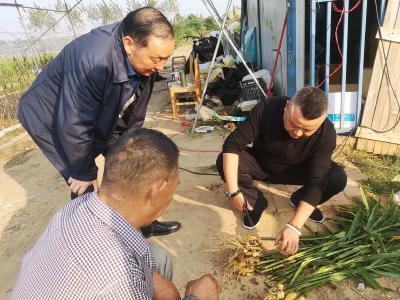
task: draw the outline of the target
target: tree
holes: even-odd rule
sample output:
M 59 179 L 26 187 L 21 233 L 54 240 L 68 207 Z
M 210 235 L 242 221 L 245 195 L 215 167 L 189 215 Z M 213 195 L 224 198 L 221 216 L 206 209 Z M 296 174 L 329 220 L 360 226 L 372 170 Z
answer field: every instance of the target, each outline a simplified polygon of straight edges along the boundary
M 89 21 L 95 25 L 104 25 L 109 24 L 122 19 L 123 17 L 123 11 L 120 6 L 116 3 L 109 1 L 102 0 L 102 3 L 90 4 L 86 9 Z
M 74 8 L 74 9 L 69 12 L 69 18 L 73 24 L 74 27 L 83 27 L 84 25 L 84 21 L 82 11 L 77 7 Z M 57 10 L 63 11 L 64 10 L 70 9 L 70 7 L 66 7 L 66 2 L 63 0 L 58 0 L 56 5 L 55 8 Z
M 142 7 L 153 7 L 159 10 L 172 22 L 179 13 L 179 9 L 178 7 L 177 0 L 127 0 L 127 3 L 128 11 L 132 11 Z
M 40 31 L 42 31 L 49 28 L 55 24 L 56 20 L 54 16 L 51 12 L 43 10 L 35 9 L 29 9 L 27 12 L 29 25 L 31 28 L 36 29 Z M 41 8 L 35 3 L 34 2 L 34 7 L 37 8 Z
M 208 17 L 206 18 L 205 18 L 203 23 L 205 28 L 208 31 L 212 31 L 220 29 L 216 21 L 212 17 Z

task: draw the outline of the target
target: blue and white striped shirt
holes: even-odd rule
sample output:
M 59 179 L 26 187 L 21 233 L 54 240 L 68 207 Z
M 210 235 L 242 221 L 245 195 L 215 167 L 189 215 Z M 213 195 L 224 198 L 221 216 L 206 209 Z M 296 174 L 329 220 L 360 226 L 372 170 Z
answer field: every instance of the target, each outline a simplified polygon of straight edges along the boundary
M 152 299 L 152 270 L 155 265 L 152 259 L 148 243 L 139 230 L 131 226 L 122 216 L 100 201 L 96 193 L 89 193 L 70 202 L 56 214 L 46 230 L 25 257 L 13 291 L 12 299 Z

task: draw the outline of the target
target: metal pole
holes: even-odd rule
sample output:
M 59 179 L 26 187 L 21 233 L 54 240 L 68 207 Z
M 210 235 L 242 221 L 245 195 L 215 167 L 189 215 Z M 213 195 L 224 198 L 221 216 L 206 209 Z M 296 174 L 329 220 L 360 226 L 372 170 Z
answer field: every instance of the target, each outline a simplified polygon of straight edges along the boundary
M 313 86 L 315 85 L 315 28 L 316 18 L 315 14 L 316 6 L 316 0 L 311 0 L 311 9 L 310 13 L 311 17 L 310 30 L 310 85 Z
M 208 3 L 214 12 L 219 21 L 219 22 L 217 21 L 219 27 L 223 20 L 218 13 L 218 11 L 215 6 L 212 0 L 207 0 Z M 233 42 L 236 47 L 236 48 L 240 48 L 238 46 L 230 34 L 230 32 L 226 31 L 224 27 L 224 32 L 225 34 L 229 34 L 229 37 Z
M 15 5 L 18 12 L 21 23 L 27 39 L 27 41 L 32 52 L 33 54 L 33 45 L 27 30 L 25 23 L 23 19 L 22 14 L 20 10 L 19 5 L 17 2 L 17 0 L 14 0 Z M 38 63 L 35 57 L 35 55 L 33 55 L 32 58 L 37 68 L 39 67 Z
M 330 65 L 330 50 L 331 30 L 331 19 L 332 5 L 331 1 L 326 3 L 327 7 L 326 30 L 326 44 L 325 55 L 326 53 L 325 60 L 325 92 L 328 97 L 329 94 L 329 85 Z
M 263 65 L 262 52 L 262 44 L 261 29 L 261 25 L 260 8 L 260 0 L 257 0 L 257 6 L 258 24 L 258 40 L 259 48 L 258 46 L 259 56 L 259 62 L 261 66 Z
M 64 3 L 68 17 L 68 18 L 70 22 L 73 33 L 75 38 L 77 37 L 74 27 L 72 20 L 70 17 L 70 11 L 68 7 L 66 2 L 64 0 Z
M 310 72 L 309 70 L 310 76 L 310 85 L 313 86 L 315 85 L 315 50 L 316 30 L 316 0 L 312 0 L 311 2 L 310 13 L 311 17 L 310 28 Z
M 233 0 L 229 0 L 226 10 L 224 18 L 222 23 L 220 32 L 218 38 L 215 50 L 214 51 L 212 59 L 208 72 L 204 88 L 203 89 L 201 98 L 193 125 L 192 124 L 191 134 L 193 134 L 196 125 L 200 112 L 204 99 L 209 81 L 215 62 L 218 51 L 223 34 L 223 29 L 224 31 L 226 21 L 228 16 L 230 7 Z
M 55 10 L 57 9 L 52 9 L 37 7 L 28 6 L 20 4 L 4 3 L 0 3 L 0 7 L 15 7 L 31 9 L 35 10 L 51 12 L 60 12 L 64 13 L 66 11 Z
M 296 0 L 289 0 L 288 2 L 287 25 L 287 80 L 288 82 L 287 93 L 289 97 L 292 97 L 295 93 L 297 89 L 296 84 L 296 75 L 297 71 L 296 70 L 297 64 L 296 59 L 297 61 L 296 52 Z
M 380 20 L 380 26 L 384 26 L 383 25 L 385 14 L 386 0 L 381 0 L 380 11 L 379 22 Z
M 224 27 L 223 32 L 226 38 L 233 48 L 237 55 L 240 59 L 256 84 L 261 92 L 265 98 L 268 98 L 265 91 L 263 89 L 255 76 L 253 72 L 248 66 L 244 58 L 233 41 L 232 40 L 229 35 L 225 28 Z M 207 2 L 213 2 L 210 0 L 202 0 L 206 7 L 212 15 L 214 19 L 220 27 L 222 25 L 221 24 L 218 18 L 219 17 L 218 13 L 214 11 L 209 7 L 211 5 Z
M 344 16 L 343 37 L 343 46 L 342 44 L 343 52 L 343 61 L 341 89 L 341 95 L 340 116 L 340 131 L 344 133 L 344 103 L 346 90 L 347 60 L 348 38 L 348 22 L 349 12 L 348 14 L 349 6 L 349 1 L 344 1 Z
M 363 80 L 364 66 L 364 62 L 365 40 L 366 25 L 367 9 L 367 2 L 368 1 L 364 0 L 362 6 L 362 12 L 361 31 L 360 52 L 359 67 L 358 84 L 357 105 L 356 117 L 355 121 L 357 126 L 359 123 L 361 109 L 362 95 Z

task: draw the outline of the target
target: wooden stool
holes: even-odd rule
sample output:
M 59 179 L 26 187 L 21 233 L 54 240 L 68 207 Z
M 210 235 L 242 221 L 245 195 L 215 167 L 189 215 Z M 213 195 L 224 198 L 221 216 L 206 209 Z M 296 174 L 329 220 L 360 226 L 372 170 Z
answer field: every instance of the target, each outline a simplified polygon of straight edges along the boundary
M 194 72 L 192 73 L 192 67 L 190 71 L 194 78 L 194 83 L 192 80 L 188 80 L 186 87 L 182 87 L 180 84 L 173 82 L 168 83 L 169 92 L 171 103 L 173 114 L 173 118 L 176 119 L 178 115 L 180 106 L 196 105 L 200 103 L 201 95 L 201 85 L 199 67 L 199 59 L 197 54 L 194 60 L 193 65 Z M 182 102 L 178 101 L 178 96 L 185 94 L 192 94 L 194 97 L 194 101 Z

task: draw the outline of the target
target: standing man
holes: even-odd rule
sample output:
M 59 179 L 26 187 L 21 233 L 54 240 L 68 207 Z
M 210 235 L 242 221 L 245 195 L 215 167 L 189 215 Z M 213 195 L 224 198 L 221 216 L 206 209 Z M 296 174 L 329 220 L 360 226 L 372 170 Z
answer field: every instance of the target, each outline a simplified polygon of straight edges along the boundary
M 70 202 L 57 213 L 45 231 L 24 259 L 13 290 L 12 299 L 90 299 L 175 300 L 180 299 L 179 293 L 171 281 L 172 273 L 172 265 L 168 255 L 161 247 L 151 246 L 138 229 L 158 218 L 170 203 L 179 179 L 178 149 L 174 143 L 162 133 L 148 129 L 136 129 L 125 133 L 111 148 L 105 159 L 104 177 L 99 191 L 88 193 Z M 218 300 L 221 290 L 215 278 L 211 275 L 205 275 L 188 283 L 184 300 Z
M 336 145 L 336 133 L 333 125 L 326 117 L 328 102 L 326 95 L 318 88 L 308 87 L 299 91 L 289 100 L 275 97 L 260 103 L 251 111 L 247 120 L 238 126 L 236 130 L 228 136 L 223 146 L 223 153 L 217 157 L 217 168 L 225 184 L 226 195 L 231 201 L 233 208 L 244 213 L 242 226 L 247 229 L 252 229 L 257 225 L 263 212 L 268 204 L 267 200 L 254 184 L 254 180 L 277 184 L 302 185 L 302 187 L 291 195 L 290 201 L 297 209 L 294 215 L 279 233 L 276 240 L 284 254 L 289 255 L 297 253 L 300 231 L 308 218 L 315 222 L 323 222 L 324 216 L 317 207 L 344 189 L 347 181 L 347 177 L 342 167 L 332 161 L 332 154 Z M 252 149 L 246 146 L 253 143 Z
M 141 127 L 144 122 L 146 111 L 151 95 L 155 77 L 158 71 L 163 69 L 168 58 L 173 54 L 175 46 L 173 28 L 164 15 L 154 8 L 146 7 L 131 12 L 120 22 L 97 28 L 71 42 L 49 64 L 38 76 L 31 86 L 21 97 L 18 112 L 18 119 L 44 154 L 69 184 L 73 198 L 97 188 L 97 167 L 94 159 L 101 154 L 105 155 L 108 149 L 120 135 L 128 129 Z M 145 236 L 168 234 L 178 230 L 182 225 L 178 222 L 155 222 L 142 229 Z

